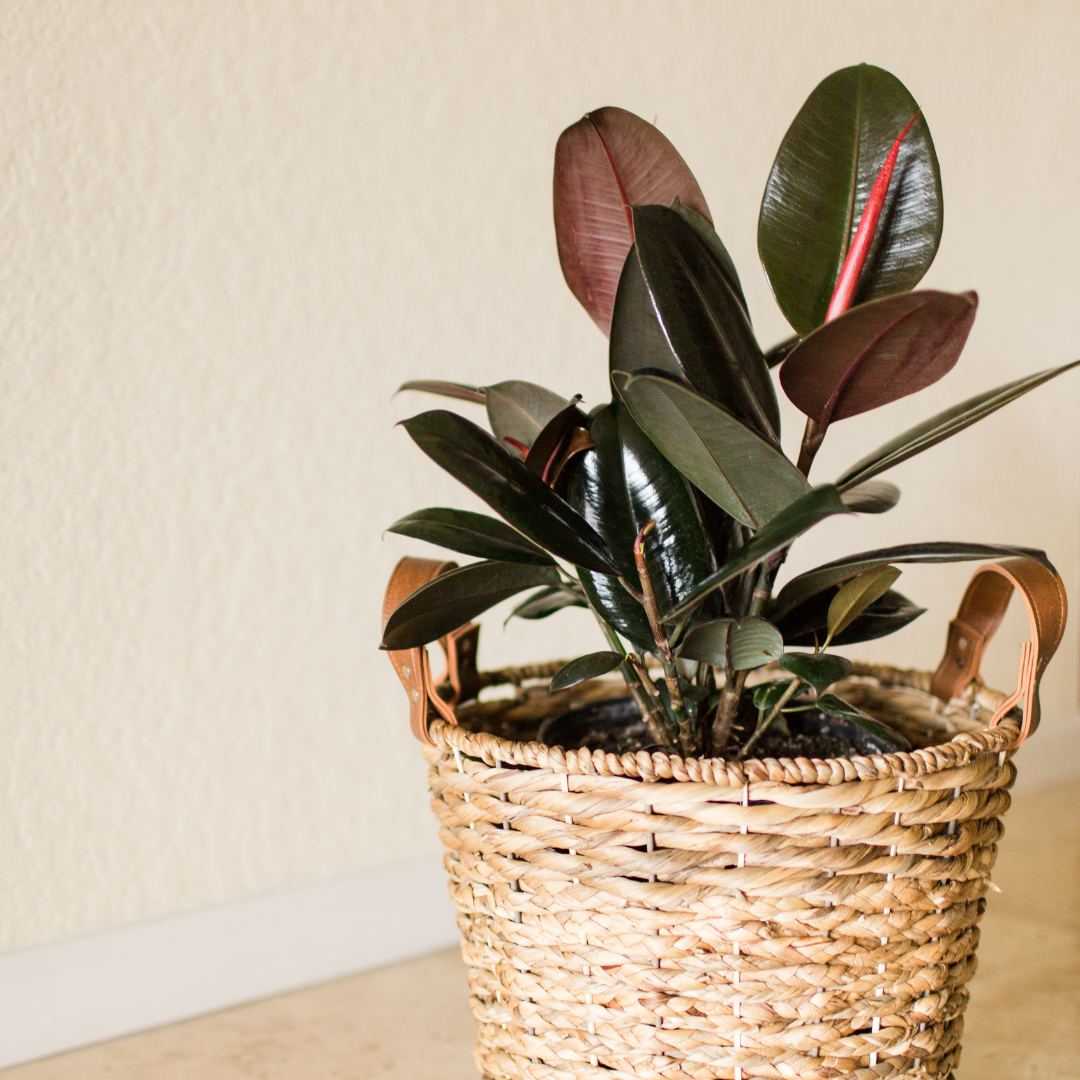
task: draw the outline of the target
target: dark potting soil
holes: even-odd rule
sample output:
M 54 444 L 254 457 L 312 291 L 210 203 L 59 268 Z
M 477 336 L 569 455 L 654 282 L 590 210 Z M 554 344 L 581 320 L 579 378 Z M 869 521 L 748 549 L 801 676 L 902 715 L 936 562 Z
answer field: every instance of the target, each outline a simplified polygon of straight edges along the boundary
M 537 740 L 549 746 L 560 746 L 568 750 L 584 748 L 618 754 L 666 749 L 653 741 L 633 699 L 625 698 L 585 706 L 545 720 L 538 731 Z M 820 758 L 851 757 L 863 754 L 889 752 L 889 748 L 878 743 L 859 729 L 850 732 L 847 725 L 816 711 L 791 714 L 785 717 L 787 731 L 774 725 L 756 743 L 751 752 L 753 758 Z M 728 743 L 721 756 L 712 750 L 711 755 L 735 759 L 753 730 L 758 716 L 748 693 L 743 700 Z

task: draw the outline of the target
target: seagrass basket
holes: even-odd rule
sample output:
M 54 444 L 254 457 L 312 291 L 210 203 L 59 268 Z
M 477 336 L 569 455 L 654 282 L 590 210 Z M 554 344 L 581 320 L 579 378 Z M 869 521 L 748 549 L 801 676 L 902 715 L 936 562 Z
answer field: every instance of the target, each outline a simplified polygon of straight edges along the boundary
M 450 673 L 441 688 L 432 681 L 423 649 L 391 655 L 412 699 L 414 724 L 421 738 L 467 965 L 477 1032 L 476 1063 L 486 1080 L 578 1080 L 698 1080 L 950 1077 L 956 1066 L 982 914 L 1015 771 L 1011 755 L 1038 720 L 1038 682 L 1064 627 L 1065 604 L 1059 578 L 1032 560 L 1011 560 L 979 569 L 950 628 L 946 657 L 935 674 L 859 664 L 838 690 L 850 702 L 901 729 L 917 748 L 910 752 L 839 759 L 686 760 L 667 753 L 612 754 L 550 747 L 531 741 L 542 718 L 585 701 L 624 695 L 621 685 L 599 681 L 553 696 L 535 682 L 551 675 L 558 664 L 479 675 L 475 670 L 476 627 L 465 628 L 446 642 Z M 1016 586 L 1027 603 L 1033 640 L 1023 647 L 1020 686 L 1009 696 L 984 688 L 976 677 L 983 648 Z M 499 682 L 516 686 L 513 698 L 461 704 L 460 699 Z M 395 595 L 411 584 L 420 560 L 404 560 Z

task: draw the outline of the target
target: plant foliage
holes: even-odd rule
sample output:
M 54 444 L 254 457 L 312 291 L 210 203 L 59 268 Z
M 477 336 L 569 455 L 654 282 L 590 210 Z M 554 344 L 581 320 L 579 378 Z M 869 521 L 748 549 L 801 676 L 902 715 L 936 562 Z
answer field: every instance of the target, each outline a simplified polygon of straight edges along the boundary
M 894 633 L 924 612 L 893 588 L 904 565 L 1046 554 L 1016 546 L 952 541 L 903 543 L 838 558 L 774 587 L 792 542 L 823 520 L 839 514 L 882 514 L 897 504 L 901 491 L 879 475 L 957 433 L 1080 362 L 1031 374 L 973 397 L 886 441 L 829 483 L 810 485 L 806 476 L 831 425 L 929 387 L 957 364 L 977 313 L 974 292 L 914 291 L 934 258 L 941 237 L 943 205 L 938 163 L 929 127 L 914 98 L 893 74 L 865 64 L 836 71 L 814 89 L 784 136 L 766 184 L 758 222 L 758 252 L 775 297 L 796 335 L 764 352 L 757 340 L 737 270 L 711 219 L 704 196 L 684 160 L 656 127 L 620 108 L 600 108 L 565 129 L 556 146 L 554 188 L 555 227 L 560 263 L 570 289 L 608 338 L 611 399 L 585 411 L 579 397 L 516 378 L 484 386 L 420 379 L 400 387 L 486 408 L 489 431 L 454 412 L 435 409 L 402 422 L 421 449 L 502 518 L 444 507 L 415 511 L 388 529 L 480 559 L 434 579 L 403 601 L 385 624 L 384 648 L 424 646 L 506 599 L 532 589 L 507 617 L 538 621 L 571 607 L 590 610 L 607 647 L 567 662 L 550 683 L 555 692 L 618 669 L 652 733 L 674 752 L 744 757 L 770 729 L 786 731 L 785 714 L 804 713 L 832 732 L 848 730 L 879 752 L 908 747 L 903 735 L 843 700 L 851 662 L 829 649 Z M 806 423 L 795 462 L 783 452 L 773 370 Z M 758 716 L 752 732 L 732 727 L 740 708 Z M 755 670 L 756 690 L 743 686 Z

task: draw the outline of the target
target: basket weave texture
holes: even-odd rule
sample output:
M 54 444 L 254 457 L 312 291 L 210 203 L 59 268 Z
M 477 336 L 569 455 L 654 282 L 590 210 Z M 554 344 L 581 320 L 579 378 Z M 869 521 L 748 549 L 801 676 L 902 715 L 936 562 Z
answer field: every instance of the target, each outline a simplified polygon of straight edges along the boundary
M 461 930 L 478 1036 L 476 1064 L 489 1080 L 577 1080 L 710 1080 L 949 1077 L 956 1065 L 982 913 L 1012 780 L 1020 722 L 1011 714 L 993 730 L 983 725 L 1005 696 L 976 686 L 947 707 L 929 694 L 929 674 L 858 665 L 839 692 L 852 703 L 899 726 L 921 750 L 849 759 L 686 760 L 662 753 L 617 755 L 550 748 L 528 740 L 528 702 L 518 710 L 526 719 L 514 727 L 513 712 L 482 705 L 461 709 L 461 726 L 433 723 L 429 779 Z

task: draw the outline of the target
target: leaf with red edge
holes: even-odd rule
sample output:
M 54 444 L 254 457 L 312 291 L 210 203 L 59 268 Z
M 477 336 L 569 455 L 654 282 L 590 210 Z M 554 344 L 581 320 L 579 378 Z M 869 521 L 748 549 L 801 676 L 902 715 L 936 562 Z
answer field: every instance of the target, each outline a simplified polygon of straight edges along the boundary
M 523 380 L 507 380 L 484 388 L 489 424 L 492 432 L 497 440 L 511 447 L 524 457 L 545 424 L 569 404 L 566 399 L 542 386 Z
M 563 132 L 556 145 L 554 179 L 554 217 L 560 261 L 568 286 L 603 332 L 609 334 L 615 295 L 625 258 L 634 240 L 630 206 L 646 204 L 670 205 L 675 198 L 711 222 L 711 216 L 699 186 L 677 150 L 657 128 L 631 113 L 612 106 L 591 112 Z
M 921 109 L 896 138 L 880 169 L 866 202 L 850 247 L 839 274 L 826 315 L 826 322 L 831 321 L 850 308 L 858 284 L 870 250 L 902 143 L 921 113 Z
M 975 318 L 978 298 L 974 292 L 955 294 L 927 290 L 887 297 L 854 308 L 809 335 L 792 351 L 780 369 L 780 382 L 791 401 L 824 430 L 828 424 L 878 407 L 921 390 L 943 377 L 955 365 Z
M 784 135 L 766 186 L 759 218 L 758 249 L 777 302 L 794 330 L 805 336 L 824 322 L 830 299 L 874 183 L 896 137 L 920 107 L 901 82 L 882 68 L 861 64 L 832 73 L 815 88 Z M 940 174 L 927 119 L 920 115 L 901 145 L 881 215 L 853 300 L 854 304 L 913 289 L 931 265 L 941 237 L 943 212 Z

